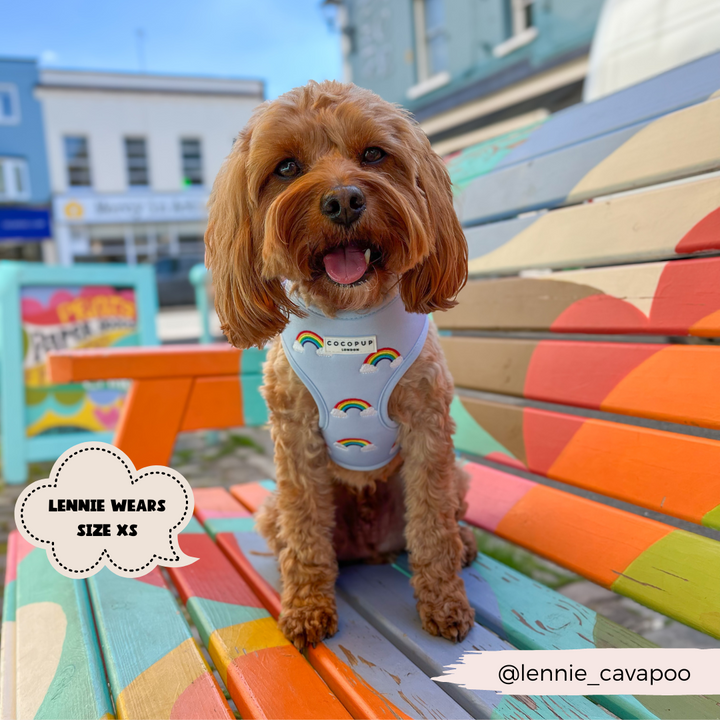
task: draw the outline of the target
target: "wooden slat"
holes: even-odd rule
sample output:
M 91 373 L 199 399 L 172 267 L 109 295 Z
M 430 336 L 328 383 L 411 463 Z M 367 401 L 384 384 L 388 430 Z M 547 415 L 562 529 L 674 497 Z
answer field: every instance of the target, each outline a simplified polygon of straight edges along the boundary
M 451 410 L 458 427 L 455 443 L 457 449 L 501 463 L 526 469 L 539 474 L 662 513 L 720 530 L 720 442 L 712 440 L 536 409 L 487 401 L 461 395 Z
M 0 639 L 0 720 L 15 720 L 16 716 L 16 612 L 17 596 L 16 592 L 17 562 L 17 554 L 16 549 L 19 533 L 14 530 L 9 533 L 6 554 L 6 567 L 3 599 L 2 622 L 2 633 Z
M 200 377 L 194 381 L 180 429 L 181 432 L 205 429 L 215 429 L 244 426 L 242 391 L 240 381 L 240 376 L 230 376 Z
M 165 583 L 161 571 L 157 568 L 147 575 L 134 579 L 119 577 L 105 568 L 88 580 L 94 613 L 118 718 L 168 718 L 173 717 L 234 718 L 223 694 L 203 658 L 172 594 Z
M 167 378 L 189 376 L 237 375 L 240 370 L 241 351 L 226 345 L 171 345 L 173 346 L 84 350 L 72 350 L 50 353 L 48 357 L 49 373 L 53 383 L 69 383 L 87 380 Z
M 509 278 L 470 281 L 458 296 L 459 304 L 448 312 L 434 313 L 434 320 L 440 329 L 470 330 L 541 331 L 576 333 L 686 335 L 709 337 L 720 337 L 720 258 L 704 258 L 551 273 L 540 278 Z
M 720 52 L 671 70 L 591 103 L 581 103 L 559 112 L 515 141 L 511 151 L 499 153 L 490 143 L 484 143 L 488 148 L 484 154 L 499 158 L 498 162 L 488 162 L 483 155 L 477 164 L 476 177 L 496 169 L 500 170 L 557 152 L 566 147 L 579 146 L 593 139 L 611 134 L 621 129 L 632 127 L 707 100 L 717 92 L 720 73 Z M 471 178 L 473 169 L 464 156 L 476 154 L 476 148 L 472 147 L 448 159 L 448 168 L 454 183 L 457 175 L 456 168 L 461 170 L 465 183 Z
M 231 494 L 252 513 L 256 512 L 260 507 L 266 498 L 274 491 L 275 483 L 269 479 L 261 482 L 247 483 L 235 485 L 230 488 Z
M 558 269 L 654 260 L 720 248 L 720 177 L 711 177 L 535 215 L 467 229 L 466 233 L 469 249 L 469 270 L 471 275 L 514 273 L 528 268 L 551 268 Z
M 308 650 L 308 660 L 355 718 L 399 718 L 403 717 L 468 718 L 467 714 L 396 649 L 350 608 L 343 600 L 338 599 L 339 629 L 335 636 Z M 218 488 L 207 492 L 196 501 L 196 515 L 206 517 L 205 526 L 222 521 L 229 530 L 214 536 L 218 545 L 274 617 L 280 614 L 280 578 L 275 558 L 253 527 L 253 523 L 246 510 L 238 511 L 238 504 L 226 491 Z M 238 512 L 234 520 L 231 515 Z
M 479 177 L 466 188 L 455 203 L 461 208 L 460 219 L 471 224 L 507 218 L 528 211 L 577 203 L 592 198 L 669 181 L 718 169 L 720 165 L 720 103 L 719 99 L 705 102 L 653 120 L 616 131 Z
M 462 337 L 442 337 L 441 343 L 457 387 L 511 395 L 541 401 L 571 405 L 610 412 L 715 429 L 720 428 L 720 351 L 717 347 L 627 343 L 516 340 Z
M 341 718 L 350 717 L 346 710 L 302 656 L 280 631 L 277 624 L 248 585 L 238 574 L 209 536 L 203 532 L 182 532 L 178 541 L 183 552 L 199 559 L 193 564 L 183 568 L 170 568 L 169 572 L 215 664 L 243 718 Z
M 341 571 L 338 581 L 338 591 L 349 604 L 386 637 L 430 677 L 441 675 L 445 666 L 457 663 L 463 654 L 475 650 L 502 650 L 513 649 L 511 645 L 476 623 L 462 643 L 452 644 L 441 638 L 432 636 L 422 630 L 408 578 L 391 566 L 348 566 Z M 469 690 L 463 687 L 447 684 L 444 690 L 474 717 L 531 717 L 535 718 L 610 717 L 606 711 L 583 698 L 575 698 L 529 696 L 525 697 L 501 696 L 493 692 Z
M 720 637 L 719 589 L 716 569 L 720 566 L 720 542 L 687 532 L 484 466 L 469 462 L 465 467 L 471 476 L 466 521 L 518 544 L 601 585 L 714 637 Z
M 82 580 L 73 580 L 60 574 L 50 565 L 45 550 L 35 548 L 17 534 L 13 542 L 17 562 L 16 591 L 17 596 L 16 619 L 16 680 L 17 684 L 16 707 L 17 718 L 54 717 L 94 719 L 114 716 L 89 603 L 86 583 Z

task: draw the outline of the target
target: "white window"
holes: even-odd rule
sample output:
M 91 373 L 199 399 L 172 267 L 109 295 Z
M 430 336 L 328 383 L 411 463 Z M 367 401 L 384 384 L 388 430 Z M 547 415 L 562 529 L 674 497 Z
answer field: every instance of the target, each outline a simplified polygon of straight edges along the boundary
M 0 125 L 18 124 L 20 121 L 20 108 L 18 91 L 16 85 L 5 83 L 0 83 Z
M 68 178 L 68 184 L 73 187 L 89 187 L 91 183 L 90 164 L 88 144 L 87 138 L 82 136 L 66 136 L 64 139 L 64 145 Z
M 203 185 L 203 175 L 202 160 L 201 141 L 198 139 L 181 139 L 181 146 L 183 181 L 184 186 Z
M 508 27 L 508 36 L 506 40 L 495 47 L 493 53 L 495 57 L 502 57 L 531 42 L 537 35 L 537 29 L 534 24 L 534 0 L 504 0 Z
M 0 201 L 24 201 L 30 199 L 30 195 L 29 176 L 27 164 L 24 159 L 16 158 L 0 157 Z
M 445 0 L 413 0 L 414 23 L 415 29 L 415 56 L 416 62 L 417 84 L 408 90 L 407 95 L 410 99 L 414 99 L 445 85 L 450 81 L 448 47 L 448 39 L 445 20 Z
M 125 138 L 125 148 L 128 179 L 129 186 L 149 186 L 149 172 L 146 141 L 144 138 Z

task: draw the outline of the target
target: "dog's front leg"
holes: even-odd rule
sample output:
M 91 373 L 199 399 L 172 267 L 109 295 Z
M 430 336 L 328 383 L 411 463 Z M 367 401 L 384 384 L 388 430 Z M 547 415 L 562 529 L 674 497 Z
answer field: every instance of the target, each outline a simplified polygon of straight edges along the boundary
M 327 465 L 326 447 L 317 427 L 313 430 L 305 425 L 296 424 L 277 434 L 276 447 L 278 534 L 281 548 L 278 559 L 283 582 L 282 603 L 279 625 L 286 637 L 299 649 L 333 635 L 337 630 L 337 614 L 334 591 L 337 574 L 337 561 L 332 541 L 334 524 L 333 491 Z M 293 438 L 292 447 L 287 447 L 285 438 Z
M 401 441 L 404 460 L 403 472 L 406 502 L 406 538 L 413 572 L 412 583 L 423 628 L 433 635 L 440 635 L 455 642 L 466 637 L 474 622 L 474 612 L 468 602 L 463 581 L 459 576 L 463 555 L 463 546 L 457 520 L 458 502 L 455 461 L 451 435 L 453 424 L 439 398 L 428 398 L 428 404 L 421 413 L 401 425 Z

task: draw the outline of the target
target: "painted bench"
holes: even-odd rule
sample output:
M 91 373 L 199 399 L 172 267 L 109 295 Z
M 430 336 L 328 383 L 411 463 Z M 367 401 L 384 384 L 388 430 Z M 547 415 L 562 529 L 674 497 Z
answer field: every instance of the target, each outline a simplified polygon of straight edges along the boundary
M 485 143 L 449 159 L 470 246 L 472 278 L 454 310 L 435 317 L 458 391 L 452 410 L 458 426 L 455 440 L 472 480 L 466 522 L 496 534 L 715 638 L 720 637 L 720 515 L 718 378 L 720 317 L 720 209 L 720 136 L 717 125 L 720 56 L 711 56 L 590 105 L 571 108 L 496 145 Z M 11 536 L 4 601 L 0 711 L 7 717 L 232 717 L 231 701 L 242 717 L 527 717 L 719 718 L 720 697 L 593 696 L 585 698 L 499 696 L 430 681 L 468 649 L 533 649 L 653 646 L 647 640 L 483 554 L 462 573 L 478 623 L 459 646 L 421 632 L 403 558 L 393 565 L 344 567 L 338 581 L 339 633 L 302 656 L 277 631 L 279 573 L 251 518 L 273 483 L 196 491 L 196 517 L 180 538 L 184 552 L 202 558 L 189 567 L 130 581 L 103 572 L 86 582 L 57 579 L 42 552 Z M 114 441 L 139 465 L 168 464 L 177 432 L 265 423 L 266 415 L 259 394 L 261 353 L 221 347 L 175 347 L 60 353 L 51 360 L 51 371 L 58 382 L 129 377 L 133 382 Z

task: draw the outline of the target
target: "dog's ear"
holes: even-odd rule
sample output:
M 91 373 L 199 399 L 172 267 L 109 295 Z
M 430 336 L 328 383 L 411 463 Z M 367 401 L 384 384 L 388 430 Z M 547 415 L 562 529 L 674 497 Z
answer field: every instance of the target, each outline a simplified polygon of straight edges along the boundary
M 419 162 L 417 185 L 427 201 L 431 250 L 429 256 L 413 269 L 403 274 L 400 285 L 402 298 L 408 312 L 424 313 L 448 309 L 456 305 L 455 296 L 467 281 L 468 269 L 468 253 L 467 242 L 453 206 L 450 178 L 442 160 L 432 149 L 424 133 L 417 127 L 416 132 L 422 145 Z
M 232 345 L 239 348 L 260 347 L 285 328 L 290 311 L 297 309 L 289 300 L 279 279 L 265 279 L 263 275 L 261 243 L 254 236 L 251 205 L 247 184 L 247 146 L 250 138 L 241 134 L 215 180 L 209 203 L 209 218 L 205 238 L 207 267 L 211 270 L 215 292 L 215 305 L 224 333 Z

